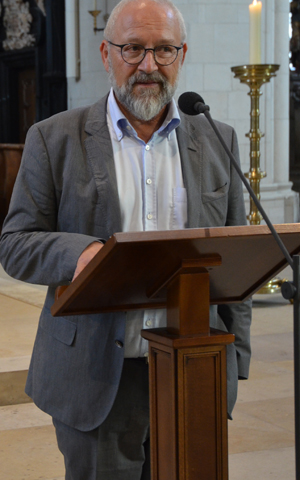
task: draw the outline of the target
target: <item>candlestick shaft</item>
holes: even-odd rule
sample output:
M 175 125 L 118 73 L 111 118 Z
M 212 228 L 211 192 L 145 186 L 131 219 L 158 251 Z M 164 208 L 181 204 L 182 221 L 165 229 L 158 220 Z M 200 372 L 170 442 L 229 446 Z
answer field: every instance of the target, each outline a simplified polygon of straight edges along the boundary
M 245 176 L 250 180 L 250 184 L 257 198 L 260 200 L 260 182 L 267 174 L 260 169 L 260 140 L 263 135 L 260 130 L 259 121 L 260 117 L 259 102 L 261 94 L 260 87 L 255 83 L 251 85 L 249 94 L 251 99 L 250 122 L 250 131 L 246 135 L 250 140 L 250 170 Z M 258 225 L 261 223 L 262 217 L 252 199 L 250 199 L 250 213 L 248 217 L 250 224 Z
M 250 119 L 250 131 L 246 135 L 250 141 L 250 170 L 245 175 L 249 180 L 251 186 L 257 198 L 260 200 L 260 182 L 267 174 L 260 169 L 260 141 L 263 135 L 260 129 L 259 121 L 260 117 L 259 103 L 262 93 L 260 89 L 263 84 L 270 81 L 273 76 L 275 76 L 275 72 L 279 69 L 279 65 L 265 65 L 259 64 L 257 65 L 249 65 L 233 67 L 231 69 L 234 73 L 236 78 L 240 79 L 241 83 L 247 83 L 250 89 L 249 95 L 251 100 Z M 257 225 L 261 223 L 262 217 L 257 207 L 250 197 L 250 212 L 248 216 L 249 223 L 253 225 Z

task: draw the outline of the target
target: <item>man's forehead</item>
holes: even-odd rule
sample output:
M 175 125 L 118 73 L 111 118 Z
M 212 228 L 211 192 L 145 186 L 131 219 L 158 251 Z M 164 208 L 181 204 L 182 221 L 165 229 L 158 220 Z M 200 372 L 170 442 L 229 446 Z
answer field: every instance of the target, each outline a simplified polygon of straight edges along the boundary
M 127 43 L 131 43 L 142 44 L 150 42 L 155 44 L 155 45 L 159 44 L 170 45 L 180 42 L 180 35 L 170 32 L 166 30 L 163 32 L 159 32 L 156 30 L 152 32 L 146 29 L 141 30 L 137 28 L 131 28 L 123 31 L 121 36 L 123 40 Z M 119 39 L 121 34 L 118 34 Z
M 178 21 L 174 12 L 170 7 L 165 6 L 149 1 L 142 2 L 137 7 L 135 2 L 127 4 L 120 13 L 116 21 L 114 34 L 120 35 L 124 38 L 131 42 L 136 42 L 141 38 L 146 38 L 148 34 L 152 35 L 155 33 L 168 43 L 172 42 L 180 36 L 179 31 L 179 26 Z

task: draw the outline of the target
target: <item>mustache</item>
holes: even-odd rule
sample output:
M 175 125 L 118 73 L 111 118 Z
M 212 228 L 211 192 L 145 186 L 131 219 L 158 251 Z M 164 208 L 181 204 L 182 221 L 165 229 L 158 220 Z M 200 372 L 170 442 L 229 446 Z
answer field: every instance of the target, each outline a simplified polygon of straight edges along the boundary
M 164 86 L 168 83 L 165 77 L 159 72 L 153 72 L 149 74 L 147 74 L 143 72 L 135 72 L 128 80 L 128 86 L 132 86 L 136 83 L 151 83 L 153 82 L 160 83 Z

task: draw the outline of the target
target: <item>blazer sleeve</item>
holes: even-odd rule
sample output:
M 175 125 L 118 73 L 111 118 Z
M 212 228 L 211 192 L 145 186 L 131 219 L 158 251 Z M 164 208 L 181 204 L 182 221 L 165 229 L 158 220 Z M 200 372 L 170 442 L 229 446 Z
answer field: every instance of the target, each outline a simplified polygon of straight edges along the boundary
M 238 367 L 238 374 L 240 379 L 246 379 L 249 375 L 249 370 L 251 353 L 250 340 L 250 330 L 252 315 L 252 301 L 251 299 L 239 304 L 227 304 L 218 306 L 218 313 L 229 332 L 235 334 L 235 344 Z M 226 225 L 230 226 L 239 225 L 243 225 L 247 223 L 245 209 L 243 194 L 243 186 L 240 178 L 231 164 L 231 182 L 229 191 L 227 216 Z M 236 160 L 239 162 L 239 152 L 237 138 L 235 131 L 233 129 L 232 134 L 232 141 L 231 150 Z
M 35 125 L 30 130 L 27 137 L 20 168 L 14 188 L 8 214 L 5 220 L 0 241 L 0 260 L 6 272 L 14 278 L 32 283 L 55 286 L 69 283 L 73 276 L 79 256 L 85 248 L 98 238 L 87 235 L 64 231 L 57 231 L 57 220 L 59 205 L 58 187 L 55 182 L 45 142 L 39 128 Z

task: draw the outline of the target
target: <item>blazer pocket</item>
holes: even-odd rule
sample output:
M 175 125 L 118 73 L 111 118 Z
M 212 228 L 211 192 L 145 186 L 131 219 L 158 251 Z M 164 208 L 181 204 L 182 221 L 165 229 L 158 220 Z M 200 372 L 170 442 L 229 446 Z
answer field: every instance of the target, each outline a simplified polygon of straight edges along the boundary
M 69 346 L 71 346 L 74 341 L 77 329 L 77 325 L 63 317 L 51 317 L 42 315 L 41 317 L 39 326 L 43 330 L 48 334 L 53 337 L 57 340 Z
M 207 193 L 202 193 L 202 201 L 203 203 L 212 202 L 218 200 L 227 195 L 229 188 L 229 187 L 228 183 L 225 183 L 224 185 L 211 192 Z

